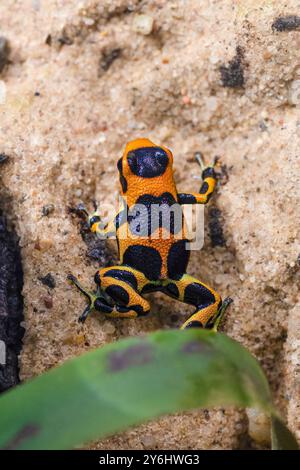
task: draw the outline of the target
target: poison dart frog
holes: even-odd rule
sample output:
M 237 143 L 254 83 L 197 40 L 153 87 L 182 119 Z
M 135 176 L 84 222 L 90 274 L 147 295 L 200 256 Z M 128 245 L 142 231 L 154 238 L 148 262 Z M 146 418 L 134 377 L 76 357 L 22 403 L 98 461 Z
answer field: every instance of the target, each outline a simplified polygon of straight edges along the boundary
M 118 242 L 120 265 L 103 268 L 97 271 L 94 278 L 97 288 L 97 292 L 90 292 L 83 287 L 71 273 L 68 277 L 89 300 L 89 304 L 78 320 L 84 322 L 90 313 L 95 310 L 109 317 L 120 318 L 134 318 L 147 315 L 150 310 L 150 304 L 142 295 L 152 292 L 160 291 L 175 299 L 195 306 L 195 312 L 182 324 L 182 329 L 194 327 L 216 329 L 232 299 L 228 298 L 222 302 L 220 295 L 211 288 L 186 272 L 189 260 L 190 251 L 186 249 L 185 223 L 179 224 L 172 217 L 168 217 L 169 225 L 161 214 L 155 221 L 151 207 L 180 207 L 185 204 L 207 204 L 216 186 L 216 176 L 214 165 L 205 167 L 202 160 L 197 159 L 202 167 L 202 183 L 198 193 L 178 193 L 174 180 L 173 169 L 173 155 L 169 149 L 156 145 L 148 139 L 142 138 L 129 142 L 117 164 L 119 174 L 121 194 L 123 203 L 115 217 L 105 227 L 97 213 L 90 215 L 85 211 L 91 231 L 103 237 L 116 236 Z M 181 209 L 179 220 L 183 221 L 183 214 Z

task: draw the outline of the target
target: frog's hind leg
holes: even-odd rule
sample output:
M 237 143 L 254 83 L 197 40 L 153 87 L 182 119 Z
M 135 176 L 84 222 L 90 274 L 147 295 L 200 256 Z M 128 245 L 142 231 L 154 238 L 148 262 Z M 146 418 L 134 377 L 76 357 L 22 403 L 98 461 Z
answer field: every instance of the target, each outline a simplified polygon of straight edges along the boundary
M 223 304 L 219 294 L 211 288 L 190 275 L 184 274 L 180 280 L 170 280 L 164 290 L 165 293 L 185 303 L 196 306 L 196 310 L 188 320 L 182 325 L 181 329 L 194 327 L 205 328 L 210 328 L 216 330 L 231 300 L 225 299 Z
M 94 310 L 107 314 L 111 313 L 113 310 L 113 306 L 109 304 L 105 296 L 101 293 L 99 289 L 95 292 L 90 291 L 83 287 L 76 277 L 71 274 L 69 274 L 67 278 L 71 282 L 75 285 L 80 292 L 88 298 L 89 304 L 84 310 L 80 316 L 78 320 L 83 323 L 87 318 L 90 313 Z
M 103 268 L 96 272 L 95 279 L 98 291 L 94 292 L 89 291 L 82 286 L 74 276 L 70 275 L 67 278 L 89 299 L 89 304 L 79 318 L 79 322 L 84 322 L 90 313 L 94 310 L 104 314 L 109 317 L 120 318 L 134 318 L 148 314 L 150 310 L 150 305 L 139 293 L 148 282 L 143 274 L 127 266 L 111 266 L 113 267 Z
M 118 318 L 134 318 L 139 316 L 143 316 L 148 314 L 150 310 L 149 302 L 143 298 L 140 294 L 143 288 L 148 282 L 143 273 L 128 266 L 112 266 L 98 271 L 95 276 L 95 281 L 98 287 L 105 296 L 110 299 L 113 305 L 113 308 L 111 312 L 107 313 L 107 316 Z

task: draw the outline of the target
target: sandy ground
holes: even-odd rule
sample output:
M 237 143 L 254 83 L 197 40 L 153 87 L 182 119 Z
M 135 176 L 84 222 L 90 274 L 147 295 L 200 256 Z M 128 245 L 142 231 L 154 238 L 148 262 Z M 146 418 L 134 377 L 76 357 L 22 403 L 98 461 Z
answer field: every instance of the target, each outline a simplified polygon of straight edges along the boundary
M 206 233 L 204 249 L 192 255 L 190 273 L 215 287 L 223 297 L 230 294 L 235 300 L 224 327 L 225 332 L 249 348 L 261 362 L 271 383 L 275 399 L 293 431 L 300 437 L 299 349 L 300 345 L 299 260 L 300 136 L 300 35 L 295 18 L 292 26 L 276 19 L 299 13 L 300 1 L 243 0 L 239 2 L 224 0 L 130 1 L 6 0 L 0 3 L 0 34 L 9 41 L 11 52 L 0 76 L 0 150 L 11 158 L 1 170 L 1 203 L 20 237 L 24 269 L 24 291 L 26 332 L 21 360 L 21 378 L 25 380 L 90 349 L 121 338 L 179 325 L 187 316 L 190 309 L 163 296 L 152 295 L 152 314 L 147 318 L 128 321 L 113 321 L 94 315 L 81 327 L 76 321 L 86 302 L 65 280 L 70 271 L 88 285 L 93 286 L 93 276 L 98 264 L 87 255 L 87 246 L 80 234 L 78 220 L 67 208 L 83 200 L 90 207 L 93 198 L 100 204 L 115 204 L 118 188 L 116 163 L 127 141 L 142 135 L 171 148 L 174 154 L 178 187 L 185 191 L 196 190 L 199 183 L 192 177 L 199 171 L 193 159 L 195 151 L 202 151 L 208 163 L 218 154 L 225 168 L 219 189 L 206 212 Z M 94 448 L 125 449 L 233 449 L 260 445 L 263 440 L 254 434 L 255 443 L 249 436 L 247 415 L 244 411 L 219 409 L 186 413 L 158 420 L 90 446 Z M 39 278 L 52 274 L 56 287 L 44 285 Z M 147 15 L 146 30 L 140 30 L 139 14 Z M 104 263 L 108 262 L 112 252 L 109 244 L 102 254 Z

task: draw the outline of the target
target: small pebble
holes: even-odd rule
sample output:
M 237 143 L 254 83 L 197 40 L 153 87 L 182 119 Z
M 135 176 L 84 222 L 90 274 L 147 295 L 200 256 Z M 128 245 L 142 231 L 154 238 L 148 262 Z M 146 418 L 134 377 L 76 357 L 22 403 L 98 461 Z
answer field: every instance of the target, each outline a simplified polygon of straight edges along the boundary
M 116 329 L 114 324 L 108 321 L 107 321 L 103 324 L 102 329 L 102 331 L 106 334 L 110 335 L 114 333 Z
M 186 95 L 182 97 L 182 101 L 184 105 L 187 105 L 191 103 L 191 100 L 189 96 L 187 95 Z
M 259 123 L 259 127 L 262 132 L 263 130 L 263 132 L 267 130 L 268 128 L 265 121 L 263 120 L 262 119 Z
M 32 7 L 35 11 L 39 11 L 40 9 L 40 0 L 32 0 Z
M 48 251 L 53 245 L 53 241 L 49 239 L 40 239 L 42 240 L 37 240 L 34 246 L 35 249 L 43 252 Z
M 142 14 L 138 15 L 136 15 L 133 21 L 133 30 L 138 33 L 144 35 L 150 35 L 153 29 L 154 21 L 152 17 L 148 15 Z
M 43 216 L 47 216 L 52 213 L 55 209 L 55 206 L 52 204 L 48 204 L 44 206 L 43 206 L 42 210 L 42 214 Z
M 100 133 L 98 137 L 98 141 L 100 144 L 105 142 L 106 140 L 106 135 L 104 133 Z
M 268 60 L 272 57 L 272 53 L 268 50 L 265 50 L 263 54 L 263 58 L 266 60 Z
M 87 26 L 91 26 L 95 24 L 95 20 L 93 18 L 89 18 L 87 17 L 82 19 L 83 23 Z
M 68 334 L 65 335 L 62 340 L 63 344 L 67 345 L 71 345 L 74 344 L 74 337 L 73 335 L 68 333 Z
M 289 87 L 288 100 L 290 105 L 299 105 L 300 103 L 300 80 L 296 80 L 292 81 Z
M 270 420 L 267 415 L 263 413 L 259 410 L 252 408 L 247 408 L 246 411 L 248 417 L 249 423 L 249 434 L 252 439 L 257 443 L 261 445 L 270 445 L 271 436 L 270 427 Z
M 76 335 L 73 340 L 74 344 L 79 346 L 84 344 L 85 342 L 85 337 L 84 333 L 80 333 Z
M 211 111 L 215 111 L 218 107 L 218 101 L 216 97 L 212 96 L 208 98 L 207 98 L 206 102 L 207 108 Z
M 144 447 L 151 449 L 153 449 L 157 443 L 156 442 L 153 436 L 149 435 L 146 435 L 141 437 L 141 442 Z
M 43 299 L 45 307 L 48 309 L 51 309 L 53 306 L 53 302 L 52 297 L 48 296 L 45 296 Z
M 3 104 L 5 104 L 6 100 L 6 86 L 4 81 L 2 80 L 0 80 L 0 105 Z
M 82 333 L 73 334 L 71 331 L 67 331 L 65 335 L 62 340 L 63 344 L 73 346 L 80 346 L 84 344 L 85 344 L 86 340 L 84 333 L 80 332 Z
M 210 56 L 210 60 L 211 64 L 215 65 L 216 64 L 218 63 L 220 59 L 219 58 L 219 57 L 215 55 L 211 55 L 213 56 Z

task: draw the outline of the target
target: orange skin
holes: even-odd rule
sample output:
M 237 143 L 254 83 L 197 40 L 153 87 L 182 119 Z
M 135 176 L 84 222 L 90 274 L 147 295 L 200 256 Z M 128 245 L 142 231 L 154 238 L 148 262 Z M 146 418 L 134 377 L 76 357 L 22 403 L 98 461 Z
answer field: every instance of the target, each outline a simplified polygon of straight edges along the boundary
M 137 139 L 127 144 L 122 159 L 123 173 L 128 183 L 128 189 L 126 193 L 121 190 L 122 197 L 125 197 L 129 209 L 133 207 L 138 197 L 146 193 L 159 197 L 168 187 L 168 192 L 172 194 L 175 200 L 177 200 L 177 189 L 174 181 L 172 163 L 173 165 L 173 156 L 170 150 L 164 147 L 160 147 L 169 155 L 170 162 L 164 174 L 153 178 L 149 178 L 146 182 L 144 177 L 134 175 L 131 171 L 127 161 L 127 156 L 130 151 L 138 149 L 142 147 L 156 147 L 149 139 Z M 162 233 L 163 229 L 159 228 L 158 231 L 154 232 L 152 237 L 139 238 L 131 234 L 129 230 L 127 232 L 127 238 L 119 238 L 119 250 L 120 262 L 122 265 L 123 259 L 123 255 L 129 245 L 133 243 L 154 248 L 159 251 L 162 258 L 162 265 L 161 278 L 167 278 L 167 269 L 166 265 L 167 256 L 175 238 L 173 234 L 168 234 L 169 238 L 165 238 Z M 183 238 L 183 234 L 177 234 L 177 237 Z M 121 227 L 119 231 L 123 229 Z

